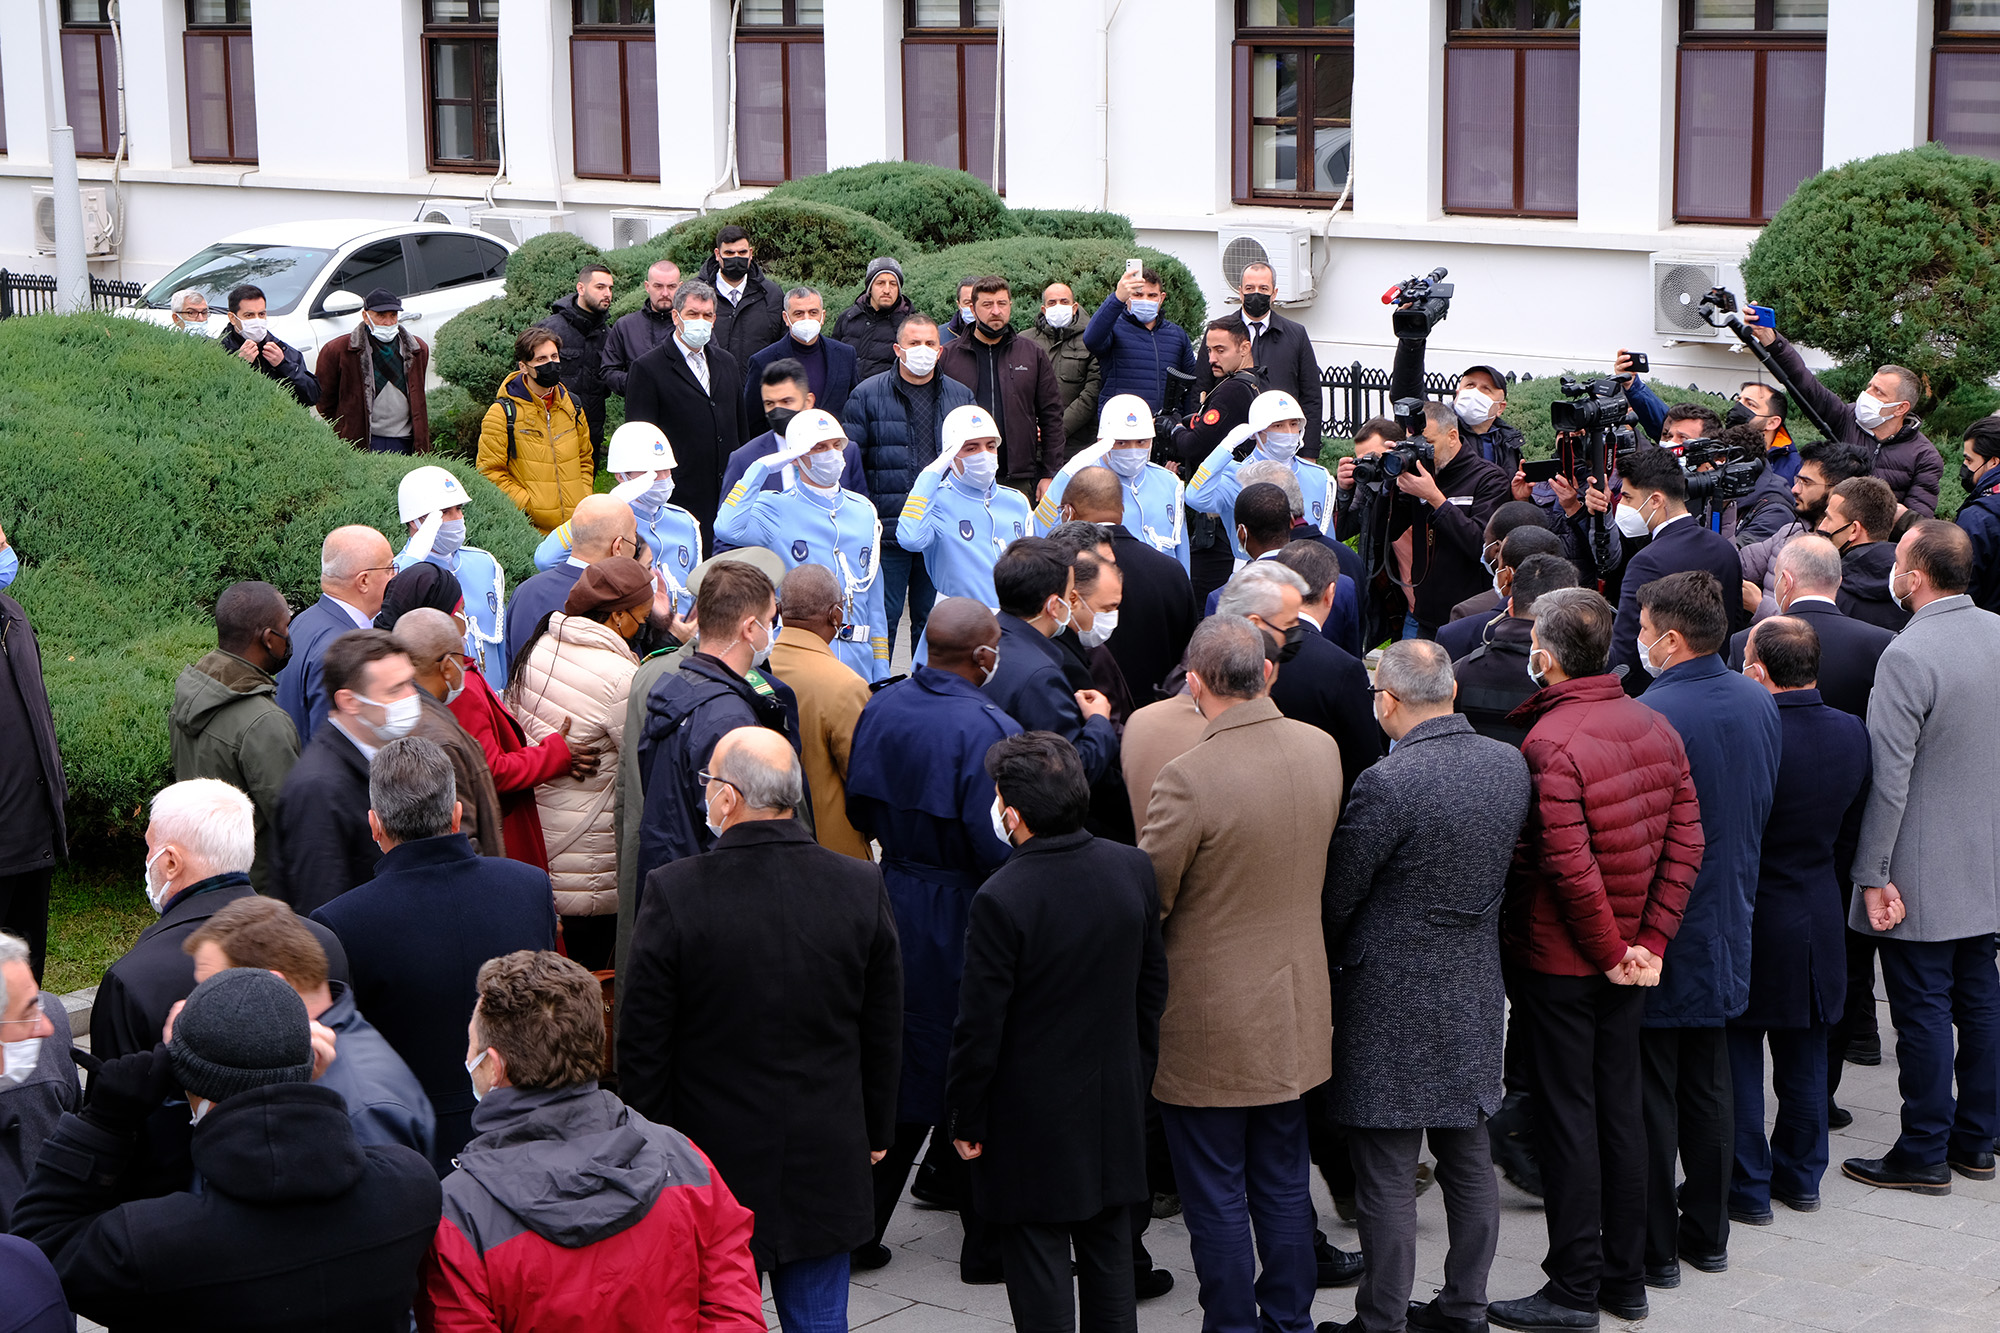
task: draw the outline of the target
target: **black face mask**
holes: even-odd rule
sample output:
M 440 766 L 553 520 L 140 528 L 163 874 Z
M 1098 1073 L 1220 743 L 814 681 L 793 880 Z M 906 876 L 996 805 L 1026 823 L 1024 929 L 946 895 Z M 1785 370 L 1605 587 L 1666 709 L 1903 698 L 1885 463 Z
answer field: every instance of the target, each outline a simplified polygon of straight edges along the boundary
M 1751 408 L 1741 402 L 1734 403 L 1724 417 L 1724 426 L 1733 426 L 1747 424 L 1754 420 L 1756 415 Z
M 1961 464 L 1958 471 L 1958 479 L 1963 490 L 1969 494 L 1973 493 L 1976 488 L 1976 477 L 1973 471 L 1969 466 Z
M 281 657 L 273 653 L 271 674 L 275 674 L 286 666 L 291 659 L 293 651 L 291 637 L 288 632 L 272 630 L 267 632 L 278 635 L 284 641 L 284 651 Z M 270 650 L 267 643 L 264 650 L 269 654 Z
M 1265 318 L 1271 312 L 1272 298 L 1270 294 L 1259 292 L 1245 294 L 1242 298 L 1242 308 L 1245 314 L 1258 319 Z
M 781 437 L 784 435 L 789 424 L 798 414 L 796 409 L 778 407 L 767 410 L 766 416 L 771 430 Z
M 1280 665 L 1287 663 L 1296 657 L 1302 646 L 1305 630 L 1303 623 L 1296 622 L 1284 631 L 1282 643 L 1273 645 L 1267 633 L 1266 638 L 1266 659 Z
M 532 372 L 535 383 L 544 389 L 553 387 L 560 383 L 560 362 L 546 362 L 532 367 Z
M 747 276 L 751 262 L 748 257 L 735 256 L 722 258 L 720 262 L 720 273 L 735 282 Z

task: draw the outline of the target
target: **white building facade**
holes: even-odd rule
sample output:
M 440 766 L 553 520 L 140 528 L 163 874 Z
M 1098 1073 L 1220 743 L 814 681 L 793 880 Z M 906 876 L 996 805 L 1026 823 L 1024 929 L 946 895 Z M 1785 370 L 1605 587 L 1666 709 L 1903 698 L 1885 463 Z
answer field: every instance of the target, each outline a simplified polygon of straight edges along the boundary
M 1392 347 L 1382 290 L 1408 274 L 1448 265 L 1459 296 L 1433 341 L 1435 370 L 1480 360 L 1531 373 L 1606 365 L 1616 347 L 1647 349 L 1664 378 L 1728 386 L 1752 365 L 1725 340 L 1670 338 L 1654 297 L 1663 255 L 1729 265 L 1802 178 L 1823 167 L 1940 138 L 1958 150 L 2000 156 L 2000 0 L 340 0 L 18 0 L 0 7 L 0 267 L 43 272 L 32 191 L 50 180 L 51 60 L 63 70 L 55 114 L 74 126 L 82 177 L 116 215 L 115 254 L 92 259 L 93 274 L 150 282 L 215 238 L 270 221 L 344 217 L 407 220 L 444 205 L 521 211 L 525 231 L 553 224 L 609 247 L 614 214 L 726 206 L 790 176 L 884 159 L 931 160 L 994 178 L 1014 206 L 1116 210 L 1194 270 L 1219 314 L 1231 296 L 1220 255 L 1229 238 L 1246 235 L 1295 262 L 1286 282 L 1325 362 L 1387 366 Z

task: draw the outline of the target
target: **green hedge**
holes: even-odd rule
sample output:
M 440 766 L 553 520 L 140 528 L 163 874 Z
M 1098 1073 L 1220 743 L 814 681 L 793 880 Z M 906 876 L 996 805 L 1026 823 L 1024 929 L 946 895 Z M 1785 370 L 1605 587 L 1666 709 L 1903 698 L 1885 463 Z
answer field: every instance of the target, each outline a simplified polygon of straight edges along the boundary
M 943 319 L 956 309 L 957 283 L 965 276 L 995 274 L 1007 277 L 1012 287 L 1015 328 L 1027 328 L 1033 321 L 1041 290 L 1051 282 L 1067 282 L 1086 311 L 1093 310 L 1113 291 L 1128 257 L 1139 256 L 1162 275 L 1165 289 L 1164 314 L 1198 340 L 1206 319 L 1205 300 L 1192 274 L 1175 258 L 1150 248 L 1106 240 L 1063 241 L 1036 236 L 958 246 L 919 256 L 905 263 L 905 293 L 916 307 Z M 829 299 L 829 306 L 851 302 L 859 293 L 859 283 Z
M 143 804 L 169 777 L 167 710 L 179 670 L 215 644 L 210 611 L 220 589 L 240 579 L 266 578 L 301 606 L 317 597 L 319 549 L 326 531 L 345 523 L 370 522 L 401 546 L 394 489 L 412 460 L 357 452 L 273 382 L 201 342 L 136 321 L 87 314 L 0 320 L 0 511 L 24 565 L 11 593 L 26 609 L 37 631 L 70 788 L 72 838 L 143 823 Z M 471 494 L 468 540 L 499 555 L 514 580 L 531 575 L 536 532 L 502 494 L 463 463 L 449 463 Z
M 1026 235 L 1065 239 L 1104 239 L 1128 242 L 1136 241 L 1136 234 L 1129 219 L 1122 214 L 1096 211 L 1021 208 L 1011 210 L 1013 217 L 1020 222 Z
M 763 266 L 786 274 L 785 286 L 798 282 L 817 287 L 858 286 L 871 259 L 884 255 L 901 257 L 913 253 L 912 241 L 876 218 L 846 207 L 775 196 L 685 221 L 639 250 L 659 248 L 691 278 L 712 257 L 716 234 L 727 225 L 743 226 Z
M 879 162 L 806 177 L 779 185 L 767 193 L 766 199 L 802 200 L 841 206 L 880 220 L 924 250 L 935 250 L 967 243 L 1021 236 L 1024 228 L 997 193 L 968 173 L 918 163 Z
M 463 389 L 476 404 L 490 403 L 514 365 L 513 344 L 521 331 L 547 317 L 551 303 L 575 290 L 577 269 L 587 260 L 604 258 L 603 252 L 574 235 L 559 232 L 533 237 L 510 256 L 506 267 L 506 294 L 474 305 L 438 328 L 434 338 L 433 359 L 441 378 Z

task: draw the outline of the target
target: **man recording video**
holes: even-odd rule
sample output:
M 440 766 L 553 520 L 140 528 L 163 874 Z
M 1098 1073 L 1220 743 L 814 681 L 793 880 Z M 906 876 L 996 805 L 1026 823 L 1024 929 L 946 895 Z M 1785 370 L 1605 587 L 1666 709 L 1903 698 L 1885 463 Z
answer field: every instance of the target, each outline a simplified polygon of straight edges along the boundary
M 1412 535 L 1409 577 L 1413 601 L 1400 637 L 1434 639 L 1456 603 L 1489 587 L 1492 579 L 1482 562 L 1484 525 L 1495 508 L 1509 498 L 1508 474 L 1474 452 L 1461 435 L 1461 421 L 1451 405 L 1426 401 L 1422 406 L 1423 442 L 1432 457 L 1427 467 L 1422 446 L 1398 446 L 1415 454 L 1394 477 L 1393 490 L 1408 501 L 1392 507 L 1387 534 L 1391 541 L 1408 531 Z

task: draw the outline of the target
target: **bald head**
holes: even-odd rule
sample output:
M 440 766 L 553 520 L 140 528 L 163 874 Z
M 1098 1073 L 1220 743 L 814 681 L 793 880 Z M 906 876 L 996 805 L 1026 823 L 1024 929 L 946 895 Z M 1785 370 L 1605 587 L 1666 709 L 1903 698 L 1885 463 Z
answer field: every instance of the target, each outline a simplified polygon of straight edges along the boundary
M 1842 583 L 1843 566 L 1839 551 L 1829 539 L 1815 534 L 1802 534 L 1786 542 L 1777 559 L 1777 572 L 1781 580 L 1789 574 L 1790 587 L 1786 602 L 1801 596 L 1835 597 Z M 1784 594 L 1788 591 L 1781 587 L 1778 592 Z
M 447 654 L 464 652 L 464 639 L 452 615 L 431 607 L 420 607 L 403 613 L 396 622 L 392 638 L 416 664 L 433 663 Z
M 965 598 L 947 598 L 936 603 L 926 623 L 924 636 L 929 646 L 929 665 L 959 675 L 975 685 L 982 684 L 985 676 L 997 659 L 1000 630 L 993 613 L 977 601 Z
M 731 788 L 740 809 L 729 812 L 745 820 L 788 817 L 803 800 L 803 782 L 797 756 L 783 735 L 762 726 L 746 726 L 729 731 L 717 743 L 709 764 L 711 775 Z
M 585 497 L 577 506 L 570 518 L 572 555 L 586 563 L 593 563 L 618 554 L 631 554 L 636 548 L 637 527 L 635 517 L 629 505 L 605 493 Z
M 1108 468 L 1092 466 L 1079 471 L 1071 479 L 1063 494 L 1063 503 L 1069 506 L 1075 521 L 1098 523 L 1120 523 L 1123 518 L 1123 499 L 1119 477 Z
M 350 525 L 334 529 L 323 542 L 321 584 L 322 591 L 352 605 L 371 617 L 380 611 L 384 593 L 391 575 L 392 552 L 388 540 L 374 528 L 363 525 Z

